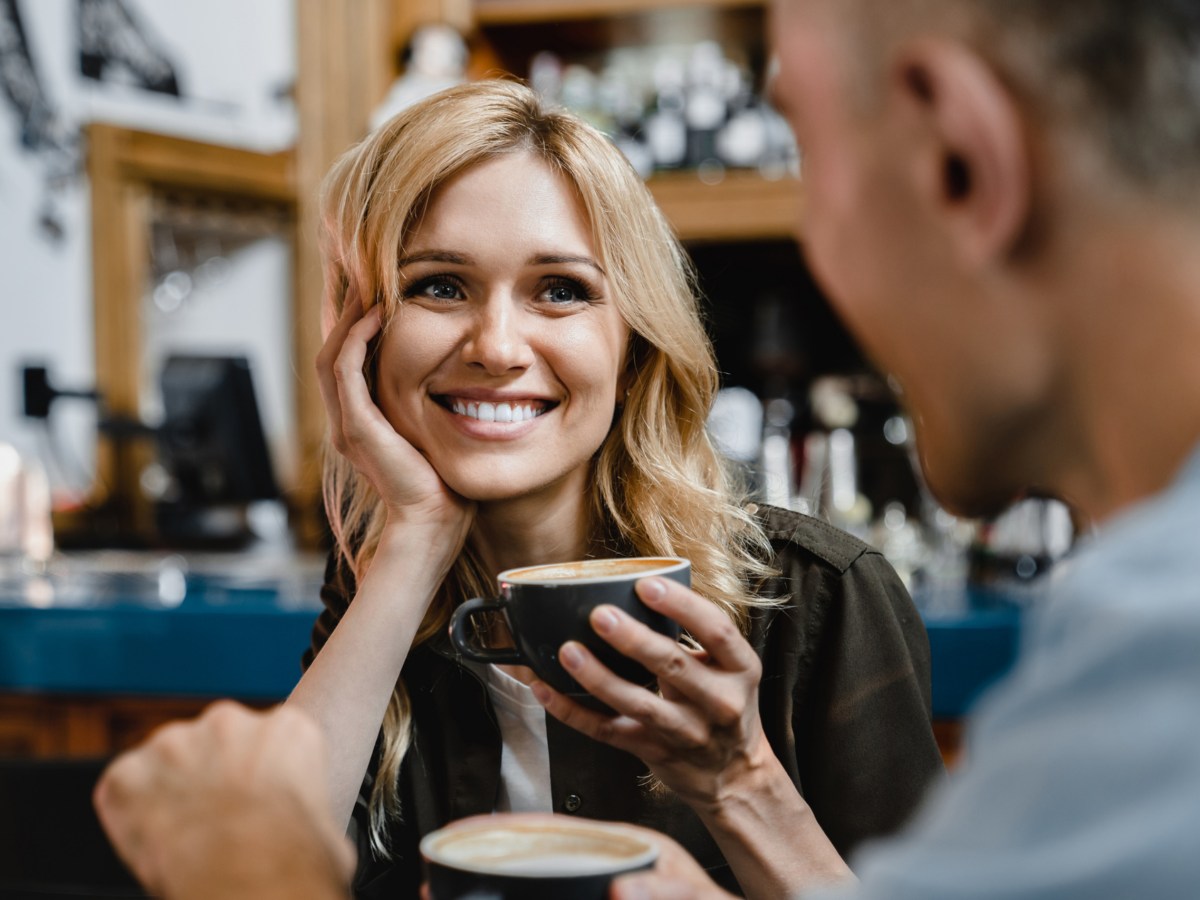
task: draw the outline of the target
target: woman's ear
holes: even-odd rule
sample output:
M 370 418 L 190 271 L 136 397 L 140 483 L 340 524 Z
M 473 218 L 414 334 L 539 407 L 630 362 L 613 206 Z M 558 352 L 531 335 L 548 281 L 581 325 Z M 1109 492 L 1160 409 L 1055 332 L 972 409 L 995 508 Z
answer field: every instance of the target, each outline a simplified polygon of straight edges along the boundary
M 897 56 L 893 87 L 914 114 L 920 139 L 916 144 L 918 184 L 934 212 L 943 219 L 947 236 L 969 263 L 979 265 L 1011 251 L 1025 232 L 1032 203 L 1031 164 L 1025 120 L 1010 90 L 988 62 L 967 46 L 948 40 L 928 39 L 908 43 Z

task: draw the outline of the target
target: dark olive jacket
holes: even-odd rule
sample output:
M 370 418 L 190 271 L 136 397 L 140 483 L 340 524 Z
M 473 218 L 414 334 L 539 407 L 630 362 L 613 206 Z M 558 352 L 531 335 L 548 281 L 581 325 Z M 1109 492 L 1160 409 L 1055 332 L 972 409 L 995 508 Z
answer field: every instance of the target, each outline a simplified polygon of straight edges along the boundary
M 764 662 L 759 705 L 765 732 L 774 750 L 834 845 L 846 856 L 865 840 L 895 831 L 910 816 L 943 767 L 930 726 L 930 663 L 927 636 L 910 597 L 885 559 L 867 545 L 816 519 L 766 506 L 757 512 L 774 549 L 773 566 L 780 574 L 761 587 L 761 597 L 788 597 L 784 604 L 755 611 L 748 638 Z M 499 788 L 501 741 L 486 687 L 475 673 L 459 663 L 444 637 L 413 649 L 401 673 L 412 700 L 415 739 L 401 767 L 402 820 L 391 828 L 393 860 L 374 859 L 366 839 L 366 805 L 374 764 L 354 813 L 360 860 L 355 886 L 357 898 L 415 898 L 422 876 L 417 846 L 421 836 L 453 820 L 494 810 Z M 667 833 L 691 851 L 717 881 L 736 891 L 737 884 L 713 840 L 690 809 L 671 794 L 642 787 L 646 766 L 633 756 L 594 741 L 546 717 L 554 810 L 592 818 L 635 822 Z M 332 563 L 322 595 L 326 608 L 314 627 L 313 647 L 305 654 L 306 667 L 353 596 L 352 577 Z

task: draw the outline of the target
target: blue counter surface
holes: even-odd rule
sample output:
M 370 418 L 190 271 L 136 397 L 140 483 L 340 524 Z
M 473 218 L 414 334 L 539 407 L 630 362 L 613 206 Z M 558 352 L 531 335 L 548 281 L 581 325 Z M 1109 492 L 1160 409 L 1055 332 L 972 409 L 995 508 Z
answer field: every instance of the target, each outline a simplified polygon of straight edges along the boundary
M 300 656 L 309 643 L 310 629 L 320 608 L 321 560 L 314 558 L 260 559 L 244 556 L 223 559 L 137 558 L 108 555 L 57 566 L 45 575 L 0 572 L 0 691 L 84 695 L 232 697 L 248 700 L 283 699 L 300 675 Z M 934 716 L 941 719 L 959 717 L 985 687 L 1009 669 L 1015 656 L 1022 618 L 1014 608 L 1002 608 L 925 617 L 932 651 Z
M 960 718 L 984 690 L 1009 671 L 1016 658 L 1020 636 L 1021 614 L 1015 609 L 996 610 L 969 611 L 956 616 L 925 617 L 925 622 L 930 641 L 932 676 L 932 705 L 935 718 Z

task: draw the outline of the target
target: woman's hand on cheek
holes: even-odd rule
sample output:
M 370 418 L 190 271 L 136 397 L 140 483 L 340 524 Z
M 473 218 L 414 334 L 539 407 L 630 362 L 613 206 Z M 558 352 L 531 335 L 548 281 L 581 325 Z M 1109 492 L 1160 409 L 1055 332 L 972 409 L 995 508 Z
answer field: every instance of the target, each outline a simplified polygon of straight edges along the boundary
M 388 511 L 389 522 L 446 526 L 464 538 L 474 514 L 474 504 L 451 491 L 423 455 L 396 431 L 373 400 L 363 370 L 370 344 L 382 331 L 381 309 L 378 303 L 365 313 L 360 299 L 352 289 L 347 293 L 342 314 L 330 331 L 316 360 L 319 384 L 328 419 L 330 440 L 334 448 L 371 482 Z
M 774 778 L 779 765 L 766 739 L 758 713 L 758 689 L 762 663 L 726 615 L 712 603 L 669 579 L 649 578 L 638 583 L 639 594 L 647 605 L 680 623 L 704 650 L 694 650 L 652 631 L 610 605 L 594 609 L 591 619 L 594 629 L 617 650 L 638 661 L 657 676 L 661 695 L 617 677 L 579 643 L 564 644 L 559 659 L 584 688 L 616 711 L 610 715 L 582 707 L 542 683 L 535 684 L 535 694 L 552 715 L 589 736 L 639 756 L 660 780 L 700 813 L 719 813 L 723 801 L 764 774 Z

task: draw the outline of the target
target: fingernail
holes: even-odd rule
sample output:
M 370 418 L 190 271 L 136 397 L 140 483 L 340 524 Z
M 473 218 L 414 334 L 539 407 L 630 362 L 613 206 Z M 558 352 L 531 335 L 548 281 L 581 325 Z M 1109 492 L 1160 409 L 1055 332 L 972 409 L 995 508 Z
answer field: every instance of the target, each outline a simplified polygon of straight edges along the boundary
M 535 681 L 530 684 L 530 688 L 535 698 L 539 703 L 544 705 L 548 703 L 551 697 L 550 691 L 544 683 L 539 681 Z
M 611 607 L 601 606 L 594 610 L 591 617 L 593 626 L 596 631 L 603 634 L 612 633 L 617 627 L 618 623 L 618 619 L 614 611 Z
M 568 642 L 561 647 L 559 656 L 560 660 L 564 666 L 569 669 L 578 669 L 583 663 L 583 656 L 577 645 L 572 642 Z
M 639 594 L 644 601 L 652 602 L 662 599 L 667 590 L 666 585 L 662 579 L 657 577 L 644 578 L 638 583 L 639 589 Z

